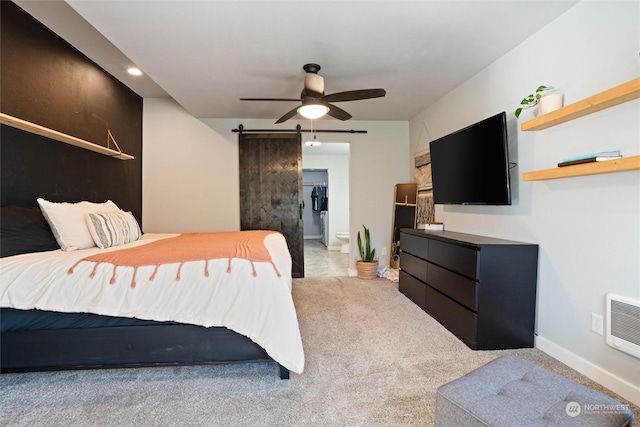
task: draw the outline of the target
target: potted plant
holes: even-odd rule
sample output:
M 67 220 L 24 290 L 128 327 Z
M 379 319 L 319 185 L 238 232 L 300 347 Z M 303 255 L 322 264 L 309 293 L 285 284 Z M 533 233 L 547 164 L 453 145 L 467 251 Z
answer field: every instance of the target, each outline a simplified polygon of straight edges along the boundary
M 359 231 L 357 235 L 357 242 L 360 258 L 356 263 L 358 278 L 365 279 L 372 279 L 377 276 L 378 260 L 375 256 L 375 248 L 371 250 L 370 237 L 370 232 L 368 228 L 363 225 L 364 231 L 364 245 Z
M 518 119 L 523 110 L 529 108 L 539 105 L 540 111 L 539 109 L 540 114 L 546 114 L 559 109 L 563 106 L 563 95 L 560 93 L 552 93 L 548 92 L 553 88 L 542 85 L 536 89 L 535 94 L 530 94 L 521 101 L 521 106 L 515 110 L 515 115 Z
M 562 108 L 563 104 L 563 94 L 559 93 L 549 93 L 542 96 L 539 100 L 540 114 L 543 115 Z
M 530 94 L 523 99 L 520 104 L 521 106 L 515 110 L 515 117 L 518 118 L 524 109 L 532 108 L 537 105 L 544 91 L 550 89 L 546 86 L 542 85 L 536 89 L 535 94 Z

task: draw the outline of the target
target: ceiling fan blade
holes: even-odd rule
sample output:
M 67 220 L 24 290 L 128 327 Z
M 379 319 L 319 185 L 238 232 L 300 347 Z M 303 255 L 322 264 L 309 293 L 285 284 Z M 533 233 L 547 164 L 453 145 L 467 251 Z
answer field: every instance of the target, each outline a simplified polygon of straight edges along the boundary
M 348 120 L 353 117 L 349 114 L 349 113 L 342 109 L 333 105 L 327 104 L 329 108 L 327 115 L 343 121 Z
M 296 107 L 288 112 L 278 119 L 275 123 L 276 124 L 282 123 L 295 116 L 299 107 Z
M 301 100 L 305 100 L 312 99 L 319 100 L 323 97 L 323 93 L 316 92 L 312 90 L 305 88 L 301 91 Z
M 348 101 L 361 100 L 382 97 L 386 96 L 386 91 L 383 89 L 364 89 L 360 90 L 354 90 L 335 93 L 323 96 L 323 101 L 328 102 L 335 102 Z
M 249 98 L 240 98 L 241 101 L 292 101 L 301 102 L 300 98 Z

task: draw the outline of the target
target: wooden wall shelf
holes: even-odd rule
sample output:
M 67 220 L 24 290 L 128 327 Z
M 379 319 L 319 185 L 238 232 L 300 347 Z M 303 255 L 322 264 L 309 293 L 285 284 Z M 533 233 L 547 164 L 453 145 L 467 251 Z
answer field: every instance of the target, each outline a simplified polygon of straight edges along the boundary
M 636 99 L 640 98 L 640 77 L 609 89 L 557 110 L 521 124 L 521 131 L 527 131 L 542 130 L 586 115 Z M 640 156 L 629 157 L 601 162 L 595 162 L 522 173 L 523 181 L 532 181 L 617 172 L 636 170 L 640 169 Z
M 630 81 L 599 93 L 554 111 L 525 122 L 521 124 L 521 131 L 532 131 L 545 129 L 598 111 L 618 105 L 635 99 L 640 98 L 640 77 Z
M 135 158 L 128 154 L 123 153 L 119 150 L 114 150 L 104 146 L 100 145 L 66 134 L 54 130 L 31 122 L 29 122 L 0 112 L 0 123 L 32 133 L 82 148 L 122 160 L 131 160 Z
M 630 157 L 598 162 L 587 163 L 550 169 L 529 172 L 523 173 L 523 181 L 532 181 L 554 179 L 578 176 L 609 173 L 636 170 L 640 170 L 640 156 L 634 156 Z

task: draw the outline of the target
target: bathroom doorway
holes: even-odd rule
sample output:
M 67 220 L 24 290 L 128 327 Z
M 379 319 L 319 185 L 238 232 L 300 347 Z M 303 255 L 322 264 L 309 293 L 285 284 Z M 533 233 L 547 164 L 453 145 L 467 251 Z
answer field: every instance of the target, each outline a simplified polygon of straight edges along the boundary
M 338 235 L 345 234 L 348 241 L 349 223 L 349 142 L 324 142 L 320 145 L 306 146 L 303 142 L 302 153 L 303 179 L 303 202 L 305 269 L 305 277 L 338 276 L 348 276 L 349 260 L 349 244 L 338 239 Z

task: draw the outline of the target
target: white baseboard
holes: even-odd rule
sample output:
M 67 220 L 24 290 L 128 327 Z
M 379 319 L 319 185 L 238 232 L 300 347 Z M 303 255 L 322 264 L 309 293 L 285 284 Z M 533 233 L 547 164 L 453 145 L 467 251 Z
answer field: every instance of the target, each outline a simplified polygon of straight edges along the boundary
M 306 236 L 306 235 L 302 238 L 305 239 L 319 239 L 317 240 L 321 239 L 321 235 L 314 236 L 316 235 Z
M 355 269 L 348 268 L 348 274 L 350 277 L 354 277 L 357 276 L 357 270 Z
M 640 388 L 592 363 L 556 344 L 542 337 L 536 336 L 535 341 L 535 347 L 554 358 L 623 397 L 636 405 L 640 405 Z

